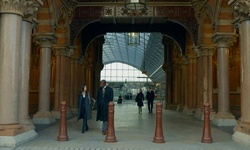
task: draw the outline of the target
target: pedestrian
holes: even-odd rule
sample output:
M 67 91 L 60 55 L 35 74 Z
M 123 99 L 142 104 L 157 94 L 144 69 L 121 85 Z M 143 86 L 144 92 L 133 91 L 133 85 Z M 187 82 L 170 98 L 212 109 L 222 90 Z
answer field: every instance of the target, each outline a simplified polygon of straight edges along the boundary
M 88 120 L 92 119 L 92 109 L 94 105 L 94 101 L 90 93 L 88 92 L 86 84 L 82 84 L 81 90 L 78 96 L 78 112 L 77 121 L 81 119 L 83 119 L 82 132 L 83 134 L 84 132 L 89 130 L 89 127 L 87 123 Z
M 136 100 L 138 108 L 138 113 L 142 113 L 142 106 L 144 106 L 143 102 L 144 100 L 144 94 L 142 93 L 142 89 L 140 89 L 139 92 L 136 97 Z
M 100 84 L 100 88 L 98 89 L 97 96 L 97 114 L 96 121 L 102 121 L 102 134 L 105 135 L 106 135 L 107 130 L 108 126 L 108 106 L 109 102 L 113 101 L 113 89 L 106 84 L 106 80 L 101 80 Z
M 148 102 L 148 109 L 149 113 L 152 113 L 153 109 L 154 94 L 154 91 L 150 88 L 152 87 L 149 87 L 146 95 L 146 98 Z
M 122 99 L 121 94 L 118 98 L 117 104 L 118 102 L 118 104 L 122 104 Z

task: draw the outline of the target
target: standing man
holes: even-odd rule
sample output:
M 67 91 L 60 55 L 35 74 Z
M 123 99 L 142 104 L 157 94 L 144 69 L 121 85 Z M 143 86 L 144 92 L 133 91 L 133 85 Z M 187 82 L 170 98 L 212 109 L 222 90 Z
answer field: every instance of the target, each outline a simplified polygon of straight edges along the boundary
M 149 113 L 152 113 L 153 105 L 154 97 L 154 93 L 152 89 L 150 88 L 152 87 L 149 87 L 146 95 L 146 98 L 148 102 L 148 109 Z
M 98 89 L 97 98 L 97 116 L 96 121 L 103 121 L 102 128 L 102 134 L 105 135 L 108 127 L 108 105 L 110 101 L 113 101 L 113 89 L 110 87 L 106 85 L 106 80 L 101 80 L 100 84 L 100 88 Z

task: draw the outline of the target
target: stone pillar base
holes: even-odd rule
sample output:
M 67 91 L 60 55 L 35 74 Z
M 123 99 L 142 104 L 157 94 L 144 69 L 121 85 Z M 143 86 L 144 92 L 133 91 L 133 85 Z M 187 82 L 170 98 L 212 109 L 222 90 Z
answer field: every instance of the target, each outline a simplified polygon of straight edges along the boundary
M 23 127 L 19 124 L 8 124 L 4 125 L 0 125 L 0 136 L 14 136 L 20 134 L 24 132 L 24 128 L 21 128 Z
M 60 111 L 52 111 L 51 113 L 54 118 L 56 119 L 60 119 Z M 68 119 L 72 117 L 73 115 L 72 111 L 68 109 L 67 108 L 66 118 Z
M 212 124 L 216 125 L 217 126 L 236 126 L 237 123 L 235 118 L 231 113 L 227 112 L 218 112 L 215 116 L 213 120 L 212 119 Z
M 28 131 L 35 129 L 35 126 L 33 124 L 31 119 L 27 119 L 29 120 L 21 120 L 20 123 L 22 127 L 23 127 L 25 132 Z
M 176 110 L 177 109 L 177 105 L 171 104 L 165 104 L 165 109 L 172 110 Z
M 232 139 L 236 142 L 241 144 L 248 145 L 250 148 L 250 135 L 248 134 L 243 133 L 238 131 L 237 131 L 232 135 Z
M 203 110 L 202 110 L 199 108 L 195 110 L 194 117 L 199 120 L 204 120 L 204 114 Z M 210 112 L 210 120 L 213 120 L 215 116 L 216 113 L 212 110 Z
M 193 109 L 191 109 L 186 106 L 185 106 L 183 110 L 183 113 L 187 115 L 194 115 L 195 110 Z
M 0 149 L 3 148 L 14 148 L 22 144 L 31 140 L 35 139 L 38 135 L 34 130 L 30 130 L 30 131 L 22 133 L 18 135 L 14 136 L 0 136 Z
M 179 104 L 176 109 L 176 111 L 182 112 L 184 108 L 184 105 L 180 104 Z
M 35 124 L 51 124 L 55 122 L 56 122 L 56 120 L 49 111 L 40 111 L 36 113 L 33 117 L 32 122 Z

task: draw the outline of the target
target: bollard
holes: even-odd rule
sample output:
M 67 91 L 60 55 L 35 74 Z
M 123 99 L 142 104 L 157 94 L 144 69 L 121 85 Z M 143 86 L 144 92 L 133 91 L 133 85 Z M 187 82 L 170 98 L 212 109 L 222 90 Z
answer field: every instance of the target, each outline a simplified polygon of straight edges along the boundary
M 59 133 L 57 139 L 59 141 L 67 141 L 68 139 L 67 131 L 66 120 L 66 101 L 62 101 L 60 105 L 60 124 Z
M 106 135 L 105 142 L 116 142 L 116 139 L 114 127 L 114 104 L 111 100 L 111 102 L 109 102 L 108 109 L 108 127 Z
M 203 130 L 203 134 L 201 142 L 204 143 L 212 143 L 211 131 L 210 124 L 210 104 L 207 102 L 205 102 L 204 107 L 204 117 Z
M 153 142 L 156 143 L 165 143 L 163 134 L 162 125 L 162 104 L 161 102 L 157 102 L 156 105 L 156 123 L 155 134 Z

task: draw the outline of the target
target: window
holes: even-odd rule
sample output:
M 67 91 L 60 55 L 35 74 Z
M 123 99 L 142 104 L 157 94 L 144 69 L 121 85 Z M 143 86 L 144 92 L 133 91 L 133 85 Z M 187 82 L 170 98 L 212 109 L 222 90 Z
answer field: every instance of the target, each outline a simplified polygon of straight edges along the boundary
M 109 82 L 125 82 L 126 79 L 128 83 L 129 82 L 147 82 L 148 79 L 148 83 L 149 82 L 153 82 L 151 80 L 147 78 L 147 76 L 146 75 L 141 73 L 141 71 L 129 65 L 123 63 L 119 63 L 115 62 L 115 63 L 106 64 L 101 72 L 101 79 L 104 79 Z

